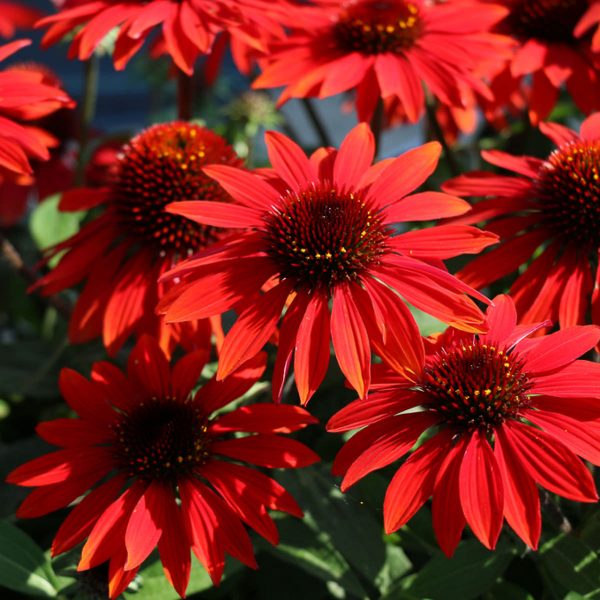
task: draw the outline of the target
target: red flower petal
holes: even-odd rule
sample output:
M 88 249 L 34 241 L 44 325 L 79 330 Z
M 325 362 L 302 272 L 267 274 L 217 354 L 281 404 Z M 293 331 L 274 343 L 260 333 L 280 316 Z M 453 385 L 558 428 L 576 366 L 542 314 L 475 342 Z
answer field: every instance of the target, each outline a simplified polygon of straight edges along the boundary
M 524 469 L 532 476 L 535 481 L 549 490 L 564 497 L 577 501 L 586 502 L 595 502 L 598 498 L 595 488 L 594 482 L 588 470 L 577 456 L 553 436 L 532 427 L 515 422 L 507 422 L 503 430 L 506 440 L 514 451 Z
M 265 140 L 270 161 L 276 171 L 294 191 L 298 191 L 306 187 L 308 183 L 319 180 L 315 168 L 298 145 L 286 136 L 277 132 L 272 131 L 268 131 L 265 136 Z
M 392 162 L 375 181 L 369 191 L 369 196 L 375 199 L 383 198 L 385 201 L 378 201 L 381 207 L 399 200 L 417 188 L 433 173 L 438 163 L 441 150 L 439 142 L 430 142 L 403 154 Z
M 330 316 L 327 296 L 323 293 L 315 292 L 310 299 L 298 328 L 296 338 L 294 369 L 294 374 L 301 403 L 305 406 L 324 379 L 329 365 L 330 353 Z
M 528 373 L 537 374 L 549 372 L 569 364 L 577 359 L 595 346 L 600 339 L 600 327 L 592 325 L 589 326 L 570 327 L 543 337 L 531 351 L 524 350 L 519 354 L 526 359 L 525 369 Z
M 535 482 L 522 465 L 510 442 L 504 434 L 504 427 L 500 426 L 496 431 L 494 455 L 502 477 L 504 492 L 504 515 L 508 523 L 524 542 L 533 549 L 537 549 L 541 528 L 541 519 L 539 495 Z
M 388 426 L 380 436 L 369 445 L 349 467 L 342 481 L 341 488 L 343 492 L 370 472 L 388 465 L 404 455 L 412 448 L 423 431 L 437 422 L 438 417 L 430 412 L 419 412 L 401 415 L 386 422 Z
M 338 152 L 334 162 L 333 179 L 335 184 L 346 190 L 351 189 L 356 189 L 360 180 L 373 161 L 375 153 L 375 144 L 374 137 L 369 126 L 365 123 L 361 123 L 350 131 L 343 141 Z
M 66 552 L 82 541 L 92 530 L 97 520 L 112 503 L 120 492 L 126 480 L 125 476 L 116 476 L 92 491 L 76 505 L 61 525 L 53 541 L 51 550 L 53 556 Z
M 472 435 L 464 455 L 461 467 L 459 483 L 461 503 L 465 519 L 478 539 L 489 549 L 494 549 L 502 527 L 504 500 L 502 480 L 493 452 L 486 438 L 485 434 L 478 430 Z
M 127 367 L 129 378 L 148 391 L 150 395 L 164 398 L 170 395 L 171 387 L 170 383 L 171 377 L 169 363 L 164 353 L 154 338 L 144 334 L 139 340 L 129 356 Z
M 291 433 L 312 424 L 319 423 L 317 419 L 301 407 L 290 405 L 279 405 L 259 403 L 248 406 L 243 406 L 218 418 L 211 427 L 211 431 L 219 433 L 233 431 L 260 433 Z
M 71 408 L 82 418 L 94 422 L 99 422 L 107 424 L 113 423 L 116 419 L 117 415 L 110 407 L 104 394 L 99 386 L 94 383 L 89 381 L 74 370 L 67 368 L 62 368 L 59 378 L 59 387 L 62 395 Z
M 360 397 L 364 398 L 369 387 L 370 379 L 370 368 L 371 356 L 369 338 L 364 322 L 353 297 L 353 289 L 348 285 L 343 284 L 337 286 L 334 291 L 333 304 L 331 319 L 331 335 L 337 360 L 341 370 Z
M 512 298 L 507 295 L 498 295 L 493 300 L 494 304 L 487 309 L 486 315 L 486 319 L 488 326 L 488 332 L 480 337 L 482 341 L 487 342 L 500 343 L 507 339 L 513 332 L 517 324 L 517 313 Z
M 202 371 L 210 355 L 209 350 L 198 350 L 189 353 L 182 357 L 173 367 L 171 381 L 171 390 L 174 397 L 181 400 L 185 400 L 189 395 L 198 382 Z
M 261 227 L 264 223 L 263 215 L 258 211 L 252 208 L 231 203 L 211 201 L 199 199 L 197 200 L 172 202 L 164 207 L 166 212 L 179 215 L 198 223 L 216 227 L 242 229 L 256 227 Z
M 211 165 L 203 168 L 204 173 L 216 181 L 236 200 L 245 206 L 256 209 L 260 208 L 267 209 L 279 203 L 280 195 L 275 189 L 261 178 L 256 175 L 240 169 L 226 165 Z
M 331 417 L 326 426 L 328 432 L 341 432 L 359 428 L 381 421 L 417 406 L 423 401 L 422 395 L 407 389 L 395 389 L 369 395 L 366 399 L 358 399 L 345 406 Z
M 432 521 L 435 534 L 440 547 L 446 556 L 451 558 L 454 553 L 459 542 L 466 522 L 460 500 L 460 489 L 459 485 L 461 468 L 464 455 L 469 442 L 469 436 L 462 436 L 450 448 L 444 462 L 439 470 L 434 489 L 432 503 Z
M 600 364 L 582 360 L 577 360 L 553 373 L 546 374 L 542 374 L 536 377 L 531 393 L 571 398 L 596 398 L 600 399 Z
M 165 502 L 165 491 L 173 493 L 162 482 L 152 481 L 135 506 L 126 527 L 124 540 L 127 552 L 127 559 L 124 569 L 129 570 L 137 568 L 149 555 L 154 549 L 162 534 L 161 524 L 165 521 L 163 514 L 169 509 L 169 504 Z
M 243 363 L 257 354 L 272 336 L 278 322 L 287 299 L 291 291 L 290 283 L 280 283 L 266 293 L 262 295 L 245 310 L 244 310 L 226 336 L 221 349 L 217 374 L 217 379 L 224 379 Z
M 311 450 L 296 440 L 281 437 L 277 435 L 259 434 L 251 436 L 214 442 L 210 448 L 211 452 L 224 455 L 231 458 L 270 468 L 294 468 L 307 466 L 320 461 L 320 457 Z
M 436 192 L 423 192 L 405 197 L 400 201 L 389 206 L 383 211 L 384 219 L 384 223 L 391 223 L 413 221 L 434 220 L 452 217 L 464 214 L 471 210 L 471 205 L 464 200 L 444 193 Z
M 192 542 L 192 549 L 208 573 L 214 585 L 218 585 L 222 577 L 224 566 L 224 551 L 222 539 L 220 535 L 219 521 L 212 507 L 205 499 L 202 491 L 205 487 L 193 479 L 180 479 L 179 488 L 182 504 L 182 515 L 189 537 Z
M 587 424 L 568 416 L 540 410 L 527 410 L 522 412 L 524 417 L 554 437 L 576 454 L 595 465 L 600 465 L 600 423 L 594 428 L 592 424 Z
M 417 449 L 398 470 L 392 479 L 387 489 L 383 506 L 384 516 L 384 529 L 387 534 L 397 530 L 410 520 L 433 493 L 434 485 L 439 467 L 450 448 L 451 433 L 441 433 L 436 435 Z

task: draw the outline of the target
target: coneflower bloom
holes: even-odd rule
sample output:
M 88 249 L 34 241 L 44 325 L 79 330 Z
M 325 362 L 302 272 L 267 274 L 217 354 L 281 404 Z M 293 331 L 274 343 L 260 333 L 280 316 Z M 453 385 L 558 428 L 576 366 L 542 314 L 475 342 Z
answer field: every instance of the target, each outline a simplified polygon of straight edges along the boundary
M 542 123 L 539 129 L 556 144 L 557 148 L 544 160 L 529 156 L 514 156 L 498 151 L 486 151 L 481 154 L 489 163 L 513 172 L 509 175 L 476 172 L 460 176 L 444 183 L 443 190 L 462 196 L 488 197 L 475 204 L 467 219 L 459 218 L 457 222 L 482 223 L 502 238 L 501 246 L 471 261 L 458 275 L 466 283 L 479 289 L 500 278 L 517 272 L 525 263 L 529 267 L 519 274 L 510 291 L 523 322 L 532 323 L 549 318 L 563 327 L 588 322 L 587 314 L 591 305 L 592 322 L 600 325 L 600 272 L 597 267 L 600 244 L 600 115 L 595 114 L 583 122 L 580 134 L 556 123 Z
M 55 144 L 55 138 L 39 128 L 28 126 L 27 122 L 36 120 L 48 115 L 64 107 L 70 107 L 74 104 L 67 94 L 57 86 L 46 83 L 42 74 L 26 69 L 11 68 L 0 72 L 0 178 L 19 179 L 23 182 L 30 182 L 33 171 L 29 160 L 34 159 L 44 161 L 50 159 L 49 148 Z M 0 62 L 11 56 L 20 49 L 30 44 L 30 40 L 19 40 L 0 47 Z
M 411 314 L 394 290 L 409 302 L 443 320 L 470 331 L 479 331 L 484 317 L 468 294 L 487 300 L 444 270 L 442 260 L 464 253 L 475 253 L 496 241 L 496 236 L 471 227 L 437 227 L 394 235 L 393 223 L 426 220 L 463 213 L 468 205 L 456 198 L 433 191 L 410 195 L 435 170 L 440 154 L 440 144 L 431 143 L 372 166 L 375 140 L 367 124 L 360 124 L 349 133 L 338 151 L 322 148 L 309 159 L 292 140 L 276 132 L 267 132 L 266 143 L 273 171 L 267 178 L 228 166 L 210 166 L 203 169 L 229 192 L 236 203 L 190 202 L 169 205 L 168 210 L 205 225 L 245 229 L 214 248 L 182 263 L 165 276 L 164 280 L 181 280 L 158 305 L 170 323 L 218 315 L 234 307 L 240 315 L 224 341 L 217 374 L 220 379 L 258 352 L 274 333 L 285 306 L 272 389 L 277 400 L 294 354 L 294 372 L 301 400 L 305 404 L 323 380 L 329 361 L 330 338 L 341 370 L 362 397 L 369 386 L 371 349 L 384 354 L 397 347 L 410 354 L 410 332 L 417 329 Z M 259 294 L 266 283 L 269 290 Z
M 490 28 L 506 15 L 506 9 L 492 4 L 462 0 L 449 3 L 431 3 L 420 0 L 315 0 L 315 5 L 297 9 L 294 15 L 296 22 L 287 40 L 272 43 L 271 51 L 262 62 L 263 72 L 254 83 L 254 87 L 268 88 L 286 86 L 279 102 L 298 97 L 327 97 L 349 90 L 356 90 L 356 104 L 359 120 L 369 121 L 379 99 L 397 98 L 409 122 L 417 122 L 423 113 L 425 102 L 424 82 L 429 90 L 441 103 L 454 106 L 463 106 L 460 86 L 476 89 L 488 97 L 490 92 L 473 72 L 482 60 L 503 61 L 511 42 L 509 38 L 489 33 Z
M 224 139 L 206 128 L 183 122 L 173 122 L 153 126 L 139 134 L 123 147 L 109 185 L 104 187 L 74 189 L 62 195 L 60 210 L 74 211 L 103 206 L 102 212 L 83 226 L 78 233 L 46 251 L 47 258 L 62 254 L 57 266 L 36 284 L 44 294 L 52 294 L 85 281 L 69 324 L 69 335 L 72 342 L 79 343 L 101 336 L 109 353 L 114 354 L 131 335 L 152 334 L 166 351 L 171 351 L 177 342 L 188 348 L 204 346 L 210 342 L 211 328 L 207 320 L 169 327 L 153 310 L 166 288 L 157 279 L 179 260 L 211 245 L 227 232 L 194 223 L 164 211 L 166 203 L 183 200 L 229 200 L 229 196 L 217 183 L 201 171 L 205 164 L 241 165 L 241 161 Z M 215 333 L 220 333 L 217 319 L 214 323 Z
M 217 36 L 223 32 L 245 46 L 250 45 L 260 52 L 266 51 L 265 41 L 271 32 L 279 36 L 282 29 L 275 18 L 276 13 L 270 0 L 154 0 L 66 0 L 56 14 L 43 19 L 36 25 L 48 28 L 42 42 L 47 47 L 59 41 L 74 30 L 79 29 L 70 44 L 69 57 L 85 60 L 89 58 L 108 33 L 114 29 L 118 29 L 113 56 L 115 68 L 124 69 L 129 61 L 142 47 L 148 38 L 152 38 L 155 53 L 167 52 L 181 71 L 189 75 L 193 73 L 196 60 L 210 52 Z
M 44 15 L 41 11 L 23 5 L 23 3 L 0 1 L 0 36 L 9 39 L 13 37 L 18 29 L 28 29 L 33 27 L 34 23 Z
M 134 577 L 142 563 L 157 546 L 167 579 L 183 597 L 190 577 L 190 547 L 217 585 L 222 576 L 225 552 L 252 568 L 258 568 L 244 522 L 272 544 L 278 544 L 278 531 L 267 510 L 281 511 L 300 517 L 303 513 L 291 496 L 272 478 L 242 463 L 269 468 L 299 468 L 317 462 L 319 457 L 301 443 L 280 435 L 301 429 L 317 420 L 300 407 L 259 402 L 214 415 L 251 388 L 264 372 L 265 355 L 257 357 L 221 383 L 213 379 L 192 393 L 209 352 L 196 351 L 183 357 L 172 369 L 155 340 L 144 335 L 130 355 L 126 375 L 108 361 L 94 364 L 90 381 L 73 370 L 63 369 L 59 384 L 65 400 L 78 416 L 40 423 L 37 430 L 42 438 L 60 449 L 19 466 L 7 477 L 10 483 L 35 488 L 16 512 L 19 518 L 38 517 L 64 507 L 85 494 L 60 526 L 52 545 L 52 555 L 61 554 L 85 540 L 78 568 L 80 572 L 108 562 L 110 598 L 118 597 Z
M 510 63 L 512 75 L 519 79 L 531 77 L 531 91 L 529 95 L 529 115 L 534 124 L 548 117 L 557 100 L 561 87 L 565 86 L 578 107 L 587 114 L 600 108 L 600 56 L 591 49 L 591 35 L 575 36 L 584 32 L 581 26 L 576 27 L 590 6 L 589 0 L 500 0 L 510 12 L 498 27 L 498 31 L 512 36 L 519 44 Z M 507 80 L 505 84 L 511 88 L 512 82 Z
M 343 476 L 342 491 L 373 471 L 387 466 L 409 453 L 423 433 L 425 438 L 398 469 L 387 489 L 383 507 L 385 532 L 390 533 L 406 524 L 431 496 L 433 527 L 441 549 L 450 557 L 459 542 L 466 523 L 486 548 L 494 549 L 504 520 L 529 547 L 537 548 L 541 527 L 538 485 L 558 495 L 579 502 L 594 502 L 598 499 L 592 475 L 581 459 L 600 465 L 600 364 L 578 359 L 600 340 L 600 328 L 593 326 L 571 327 L 543 337 L 527 338 L 537 326 L 517 325 L 517 314 L 510 296 L 499 296 L 487 311 L 489 330 L 485 335 L 472 335 L 450 328 L 436 339 L 414 340 L 416 379 L 409 379 L 391 369 L 383 369 L 368 399 L 354 401 L 331 418 L 327 430 L 339 432 L 362 428 L 344 445 L 334 461 L 333 472 Z

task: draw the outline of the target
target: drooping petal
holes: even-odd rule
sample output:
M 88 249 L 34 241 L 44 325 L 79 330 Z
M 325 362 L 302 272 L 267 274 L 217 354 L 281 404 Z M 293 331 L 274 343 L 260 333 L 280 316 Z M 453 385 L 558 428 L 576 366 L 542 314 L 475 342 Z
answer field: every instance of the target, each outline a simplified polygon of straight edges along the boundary
M 522 466 L 509 441 L 504 434 L 504 427 L 500 426 L 496 431 L 494 454 L 503 481 L 504 497 L 504 515 L 508 523 L 524 542 L 533 549 L 537 549 L 541 528 L 541 519 L 539 494 L 534 480 Z
M 554 437 L 538 429 L 512 421 L 502 429 L 507 442 L 503 445 L 509 444 L 518 458 L 522 468 L 526 470 L 535 481 L 552 492 L 573 500 L 583 502 L 595 502 L 598 498 L 593 480 L 589 471 L 577 456 Z
M 151 396 L 162 398 L 169 396 L 171 390 L 170 381 L 170 369 L 168 361 L 164 353 L 154 338 L 148 335 L 143 335 L 138 341 L 131 353 L 129 357 L 127 368 L 129 378 L 134 381 L 144 389 L 148 390 Z
M 486 438 L 485 434 L 478 430 L 472 434 L 464 455 L 461 467 L 459 484 L 461 504 L 465 518 L 477 538 L 489 549 L 494 549 L 502 527 L 504 503 L 504 495 L 501 475 L 492 450 Z
M 244 310 L 226 336 L 221 349 L 217 374 L 218 379 L 224 379 L 244 362 L 257 354 L 269 340 L 275 329 L 291 289 L 289 283 L 279 283 Z
M 336 357 L 341 370 L 360 397 L 364 398 L 369 387 L 370 379 L 370 368 L 371 356 L 369 338 L 365 325 L 353 297 L 352 289 L 349 285 L 341 284 L 336 287 L 334 291 L 333 305 L 331 317 L 331 335 Z
M 420 412 L 401 415 L 389 420 L 387 429 L 362 452 L 352 463 L 346 472 L 341 485 L 341 490 L 344 491 L 366 475 L 371 472 L 386 466 L 403 456 L 412 448 L 423 431 L 437 422 L 438 417 L 430 412 Z
M 447 557 L 451 558 L 460 540 L 466 522 L 460 500 L 460 473 L 463 459 L 470 437 L 462 435 L 449 449 L 445 460 L 440 466 L 433 493 L 432 506 L 432 523 L 436 538 L 442 550 Z
M 316 291 L 309 300 L 302 319 L 299 323 L 296 338 L 294 368 L 294 374 L 301 403 L 305 406 L 316 391 L 326 375 L 329 364 L 330 354 L 330 320 L 328 300 L 327 296 L 323 293 Z
M 450 447 L 451 434 L 445 432 L 436 435 L 417 449 L 398 470 L 392 479 L 387 489 L 383 505 L 384 517 L 384 528 L 386 533 L 392 533 L 408 522 L 427 500 L 432 495 L 438 470 Z

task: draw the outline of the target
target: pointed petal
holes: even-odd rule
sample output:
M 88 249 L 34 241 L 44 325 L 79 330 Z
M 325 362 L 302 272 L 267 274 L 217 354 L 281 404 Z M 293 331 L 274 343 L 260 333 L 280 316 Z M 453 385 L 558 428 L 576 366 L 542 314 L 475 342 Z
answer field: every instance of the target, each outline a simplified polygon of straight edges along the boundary
M 508 523 L 524 542 L 533 549 L 537 549 L 541 528 L 541 519 L 539 495 L 534 479 L 523 468 L 509 441 L 504 434 L 504 427 L 500 426 L 496 432 L 494 452 L 503 483 L 505 501 L 504 506 L 504 514 Z
M 432 495 L 438 470 L 450 447 L 451 435 L 446 432 L 436 435 L 417 449 L 398 470 L 392 479 L 387 489 L 383 506 L 384 516 L 384 529 L 387 534 L 394 532 L 408 522 L 427 500 Z
M 276 171 L 294 191 L 298 191 L 306 187 L 309 183 L 318 181 L 318 176 L 315 168 L 299 146 L 289 138 L 277 132 L 271 131 L 266 133 L 265 140 L 270 161 Z
M 242 229 L 247 228 L 260 227 L 264 225 L 264 219 L 262 213 L 255 209 L 230 203 L 198 199 L 198 200 L 172 202 L 164 207 L 166 212 L 179 215 L 198 223 L 216 227 Z
M 290 433 L 302 429 L 308 425 L 318 423 L 318 420 L 304 409 L 298 406 L 283 404 L 279 405 L 263 403 L 258 403 L 248 406 L 243 406 L 221 416 L 211 424 L 211 431 L 220 433 L 224 432 L 235 431 L 258 433 Z
M 464 455 L 461 467 L 459 484 L 461 503 L 465 518 L 473 532 L 483 545 L 490 549 L 494 549 L 501 530 L 503 518 L 504 498 L 502 480 L 493 452 L 484 434 L 478 430 L 472 435 Z
M 333 175 L 333 180 L 336 185 L 345 190 L 357 188 L 358 184 L 364 173 L 372 164 L 375 153 L 375 144 L 374 137 L 368 124 L 364 123 L 360 123 L 350 131 L 341 144 L 339 151 L 335 159 Z

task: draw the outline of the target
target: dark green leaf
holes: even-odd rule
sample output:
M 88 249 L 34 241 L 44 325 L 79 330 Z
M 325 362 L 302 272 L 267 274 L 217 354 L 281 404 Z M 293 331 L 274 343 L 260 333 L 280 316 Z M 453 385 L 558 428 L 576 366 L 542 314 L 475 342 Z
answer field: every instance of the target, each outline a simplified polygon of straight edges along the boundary
M 5 521 L 0 521 L 0 585 L 29 596 L 55 597 L 57 593 L 57 581 L 49 561 L 42 551 L 29 536 L 16 527 Z

